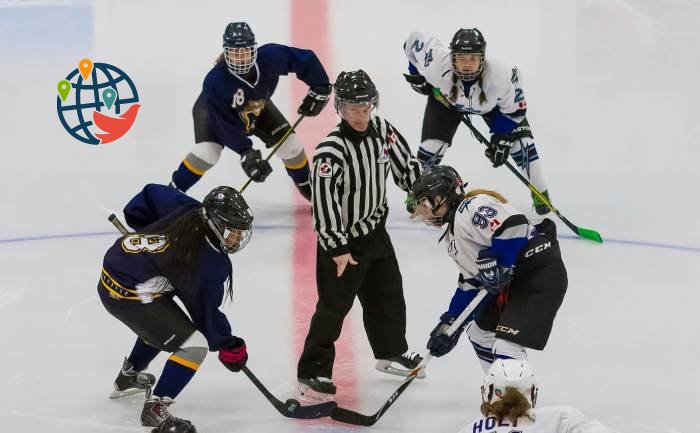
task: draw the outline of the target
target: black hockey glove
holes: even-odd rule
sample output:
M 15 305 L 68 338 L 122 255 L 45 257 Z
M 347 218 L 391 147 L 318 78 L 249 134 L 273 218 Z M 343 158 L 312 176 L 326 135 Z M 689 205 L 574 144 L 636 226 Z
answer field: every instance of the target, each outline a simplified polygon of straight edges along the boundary
M 512 272 L 511 268 L 504 267 L 499 265 L 495 254 L 487 249 L 484 249 L 479 252 L 476 262 L 478 273 L 476 277 L 482 284 L 485 290 L 492 294 L 498 294 L 510 283 L 512 276 Z
M 427 344 L 427 348 L 432 356 L 437 357 L 443 356 L 450 352 L 456 345 L 460 337 L 469 321 L 465 321 L 463 325 L 458 328 L 452 336 L 445 334 L 446 330 L 454 323 L 455 318 L 447 312 L 440 317 L 440 323 L 432 330 Z
M 325 86 L 315 86 L 310 88 L 307 95 L 302 102 L 297 112 L 302 115 L 309 117 L 317 116 L 321 112 L 328 102 L 330 97 L 332 86 L 329 84 Z
M 272 171 L 272 168 L 268 161 L 263 160 L 261 152 L 255 149 L 251 149 L 242 154 L 241 164 L 246 175 L 256 182 L 263 182 L 269 175 Z
M 432 93 L 433 86 L 425 80 L 427 79 L 421 75 L 415 75 L 403 74 L 405 79 L 409 83 L 413 90 L 420 94 L 425 95 L 431 95 Z
M 492 163 L 494 168 L 504 164 L 508 158 L 513 139 L 512 135 L 506 134 L 500 134 L 496 133 L 491 136 L 490 144 L 485 151 L 485 155 Z

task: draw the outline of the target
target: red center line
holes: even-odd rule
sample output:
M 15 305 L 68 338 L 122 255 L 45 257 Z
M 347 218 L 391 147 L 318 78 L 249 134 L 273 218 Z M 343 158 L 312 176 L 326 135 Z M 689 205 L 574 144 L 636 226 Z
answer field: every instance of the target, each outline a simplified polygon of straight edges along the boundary
M 316 236 L 313 231 L 311 212 L 304 199 L 294 192 L 295 199 L 293 249 L 293 307 L 295 362 L 299 359 L 317 299 L 315 279 Z M 293 0 L 291 6 L 291 45 L 299 48 L 312 49 L 320 59 L 332 82 L 335 76 L 332 66 L 327 0 Z M 338 394 L 336 400 L 342 406 L 354 407 L 357 400 L 357 379 L 356 368 L 353 354 L 354 350 L 351 318 L 347 316 L 340 339 L 336 343 L 336 357 L 334 367 L 333 381 L 338 387 Z M 296 130 L 299 137 L 304 144 L 308 157 L 312 158 L 315 147 L 337 122 L 331 102 L 318 117 L 304 119 Z M 298 107 L 309 88 L 298 80 L 293 80 L 291 107 Z

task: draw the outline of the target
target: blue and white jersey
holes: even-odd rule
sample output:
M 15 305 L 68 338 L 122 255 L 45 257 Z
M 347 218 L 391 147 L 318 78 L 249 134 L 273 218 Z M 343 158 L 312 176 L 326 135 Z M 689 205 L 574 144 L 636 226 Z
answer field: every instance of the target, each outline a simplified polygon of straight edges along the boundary
M 484 60 L 485 64 L 480 78 L 474 82 L 465 82 L 453 77 L 453 67 L 450 49 L 441 43 L 435 35 L 419 32 L 414 32 L 409 35 L 404 46 L 405 54 L 410 63 L 408 72 L 422 75 L 432 86 L 438 88 L 445 98 L 459 111 L 490 117 L 491 133 L 511 133 L 525 117 L 527 105 L 518 68 L 489 58 Z
M 125 302 L 138 302 L 147 304 L 162 296 L 177 296 L 182 302 L 197 328 L 207 339 L 210 350 L 217 350 L 235 341 L 227 318 L 219 309 L 224 297 L 225 285 L 231 270 L 230 258 L 215 245 L 208 242 L 202 249 L 191 272 L 196 272 L 198 279 L 193 287 L 175 287 L 162 278 L 161 265 L 170 253 L 169 242 L 166 237 L 156 234 L 143 234 L 135 233 L 118 238 L 105 254 L 100 282 L 102 287 L 115 299 Z M 172 187 L 150 183 L 125 206 L 124 211 L 126 223 L 138 232 L 155 221 L 172 217 L 193 208 L 201 208 L 201 203 Z
M 529 239 L 537 232 L 534 227 L 522 213 L 509 205 L 502 203 L 497 199 L 488 194 L 477 194 L 462 201 L 455 211 L 454 218 L 448 227 L 442 240 L 444 247 L 448 254 L 455 262 L 460 272 L 460 288 L 464 290 L 479 288 L 482 284 L 475 278 L 478 273 L 476 263 L 477 256 L 481 250 L 488 249 L 497 255 L 499 265 L 505 267 L 512 268 Z
M 266 44 L 258 48 L 256 62 L 247 77 L 252 76 L 249 81 L 229 70 L 225 62 L 221 61 L 211 69 L 204 80 L 202 93 L 207 105 L 210 123 L 219 143 L 234 150 L 240 154 L 253 147 L 250 138 L 258 118 L 277 87 L 279 77 L 294 72 L 296 76 L 310 87 L 329 85 L 329 79 L 317 56 L 310 50 L 295 48 L 277 44 Z
M 459 431 L 459 433 L 615 433 L 615 431 L 588 417 L 577 409 L 569 406 L 553 406 L 531 409 L 529 414 L 534 418 L 534 422 L 526 417 L 519 418 L 515 421 L 505 420 L 498 422 L 494 416 L 477 418 Z

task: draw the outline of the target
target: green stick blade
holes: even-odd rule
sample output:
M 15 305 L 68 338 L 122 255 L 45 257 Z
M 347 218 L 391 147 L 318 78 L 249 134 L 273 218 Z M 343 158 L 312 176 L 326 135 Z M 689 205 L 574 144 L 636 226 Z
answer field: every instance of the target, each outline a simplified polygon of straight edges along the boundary
M 599 243 L 603 243 L 603 240 L 600 234 L 596 231 L 595 230 L 578 227 L 577 228 L 577 233 L 580 237 L 592 240 Z

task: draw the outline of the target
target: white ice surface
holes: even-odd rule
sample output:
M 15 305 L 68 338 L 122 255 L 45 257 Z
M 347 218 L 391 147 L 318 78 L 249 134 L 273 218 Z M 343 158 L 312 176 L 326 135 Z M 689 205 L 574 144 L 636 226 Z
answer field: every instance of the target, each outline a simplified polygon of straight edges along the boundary
M 457 28 L 478 26 L 488 38 L 488 55 L 518 63 L 524 77 L 529 117 L 555 204 L 574 223 L 600 231 L 608 242 L 602 245 L 573 238 L 565 226 L 560 224 L 561 244 L 569 275 L 569 290 L 545 352 L 530 353 L 540 384 L 540 405 L 570 404 L 623 433 L 697 433 L 696 411 L 700 405 L 699 293 L 694 272 L 700 264 L 699 177 L 696 167 L 700 127 L 697 121 L 700 3 L 691 0 L 447 1 L 329 1 L 332 71 L 363 68 L 374 78 L 381 93 L 381 112 L 417 147 L 424 103 L 401 79 L 406 63 L 400 45 L 411 30 L 434 31 L 447 43 Z M 115 237 L 105 215 L 119 208 L 147 182 L 166 182 L 193 141 L 191 109 L 227 21 L 248 20 L 260 41 L 290 43 L 290 5 L 286 2 L 156 2 L 118 1 L 43 5 L 39 2 L 0 3 L 0 142 L 3 149 L 0 182 L 0 432 L 136 432 L 139 400 L 111 401 L 106 398 L 120 363 L 134 341 L 128 330 L 104 311 L 95 293 L 102 256 Z M 295 340 L 306 324 L 295 323 L 292 292 L 295 195 L 278 161 L 273 177 L 245 192 L 259 223 L 250 246 L 235 257 L 237 302 L 223 307 L 236 333 L 248 340 L 251 367 L 272 390 L 285 398 L 294 381 L 297 358 Z M 136 83 L 143 105 L 133 129 L 120 141 L 99 147 L 76 142 L 61 127 L 55 112 L 56 85 L 84 56 L 120 66 Z M 357 429 L 330 421 L 296 422 L 279 416 L 243 376 L 229 373 L 211 355 L 172 411 L 193 421 L 202 433 L 247 432 L 343 432 Z M 431 363 L 427 380 L 415 383 L 372 430 L 380 432 L 455 432 L 477 413 L 481 372 L 469 345 L 463 342 L 448 356 Z M 435 244 L 439 233 L 405 221 L 399 188 L 390 188 L 390 231 L 402 268 L 408 312 L 409 346 L 419 351 L 454 290 L 456 268 Z M 338 398 L 365 412 L 374 412 L 400 381 L 376 372 L 357 309 L 346 323 L 352 336 L 352 364 L 336 366 L 355 386 L 351 397 L 340 388 Z M 499 189 L 521 208 L 529 208 L 529 193 L 508 171 L 490 169 L 479 146 L 461 127 L 445 162 L 454 165 L 473 186 Z M 218 184 L 242 185 L 244 179 L 233 153 L 228 152 L 191 192 L 197 198 Z M 291 77 L 282 79 L 274 100 L 292 118 L 296 103 L 291 101 Z M 165 356 L 160 356 L 150 370 L 159 374 Z

